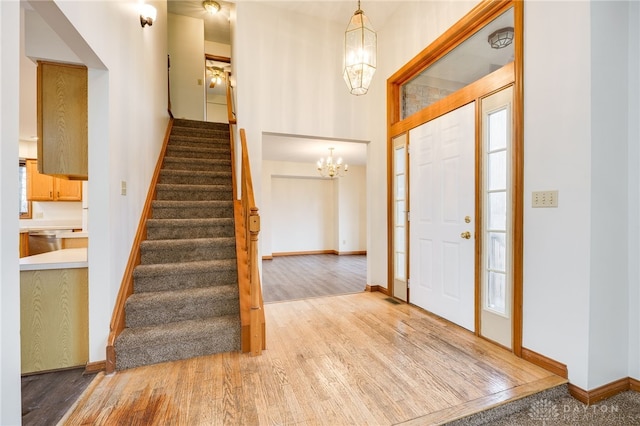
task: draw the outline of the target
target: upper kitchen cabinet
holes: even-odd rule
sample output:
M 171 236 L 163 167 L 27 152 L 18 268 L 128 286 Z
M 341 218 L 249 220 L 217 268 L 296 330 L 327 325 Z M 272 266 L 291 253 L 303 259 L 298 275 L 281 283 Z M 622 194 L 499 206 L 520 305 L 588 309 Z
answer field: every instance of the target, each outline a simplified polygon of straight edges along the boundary
M 52 62 L 38 61 L 37 76 L 37 123 L 38 141 L 37 145 L 38 169 L 40 173 L 75 180 L 88 180 L 88 110 L 87 105 L 88 95 L 87 68 L 83 66 Z

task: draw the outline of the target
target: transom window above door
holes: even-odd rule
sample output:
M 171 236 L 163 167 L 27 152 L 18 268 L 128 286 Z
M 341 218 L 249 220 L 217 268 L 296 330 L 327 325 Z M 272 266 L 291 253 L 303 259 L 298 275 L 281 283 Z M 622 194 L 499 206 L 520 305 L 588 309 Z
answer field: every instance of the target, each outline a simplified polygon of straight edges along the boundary
M 514 61 L 514 10 L 510 8 L 438 60 L 401 86 L 400 95 L 401 119 L 404 119 L 462 88 L 476 81 L 509 63 Z

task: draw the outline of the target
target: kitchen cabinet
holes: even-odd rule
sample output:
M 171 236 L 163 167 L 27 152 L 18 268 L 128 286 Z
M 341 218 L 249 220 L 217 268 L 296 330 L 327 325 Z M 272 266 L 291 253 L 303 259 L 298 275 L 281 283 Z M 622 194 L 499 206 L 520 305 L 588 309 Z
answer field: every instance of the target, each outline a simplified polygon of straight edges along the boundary
M 70 179 L 86 180 L 88 176 L 88 91 L 87 67 L 78 65 L 38 61 L 37 74 L 37 133 L 38 137 L 37 152 L 39 172 L 43 174 L 63 177 Z
M 38 171 L 37 160 L 30 159 L 26 160 L 27 176 L 27 199 L 30 201 L 82 201 L 82 181 L 63 179 L 39 173 Z
M 79 268 L 32 270 L 20 272 L 20 321 L 21 343 L 21 373 L 25 374 L 86 365 L 88 361 L 88 271 L 86 267 Z

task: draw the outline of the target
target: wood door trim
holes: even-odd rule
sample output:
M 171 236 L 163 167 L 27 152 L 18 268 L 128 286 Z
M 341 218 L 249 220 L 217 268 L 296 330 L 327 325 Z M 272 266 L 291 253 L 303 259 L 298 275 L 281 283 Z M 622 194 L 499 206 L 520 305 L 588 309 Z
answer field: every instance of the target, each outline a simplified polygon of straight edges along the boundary
M 524 8 L 522 0 L 484 0 L 394 74 L 387 81 L 387 201 L 388 275 L 387 286 L 389 293 L 393 295 L 393 272 L 394 266 L 393 249 L 392 196 L 393 192 L 392 181 L 392 162 L 393 138 L 452 110 L 510 85 L 514 84 L 513 182 L 513 200 L 512 204 L 513 224 L 513 311 L 512 350 L 518 356 L 522 356 L 523 254 L 523 213 L 524 145 L 523 76 L 523 38 Z M 403 120 L 400 119 L 400 86 L 451 51 L 481 28 L 511 7 L 514 9 L 514 40 L 515 60 L 507 65 L 431 105 L 419 112 Z M 478 282 L 476 278 L 476 298 L 478 298 Z M 481 216 L 476 216 L 476 224 L 481 220 Z M 480 330 L 476 320 L 476 334 Z

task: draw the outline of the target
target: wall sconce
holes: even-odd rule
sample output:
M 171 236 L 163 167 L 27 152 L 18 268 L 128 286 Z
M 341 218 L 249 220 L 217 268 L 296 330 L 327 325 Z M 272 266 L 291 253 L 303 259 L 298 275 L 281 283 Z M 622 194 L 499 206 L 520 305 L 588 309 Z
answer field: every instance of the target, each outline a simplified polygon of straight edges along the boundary
M 157 10 L 152 6 L 148 4 L 143 4 L 140 9 L 140 22 L 143 29 L 147 25 L 151 26 L 155 20 L 157 15 Z

